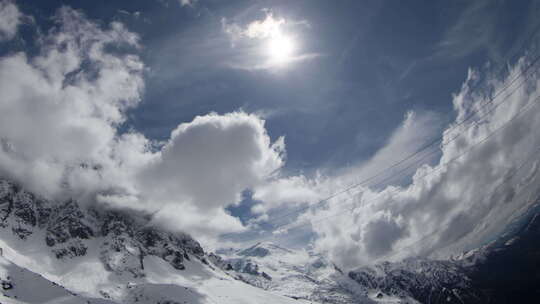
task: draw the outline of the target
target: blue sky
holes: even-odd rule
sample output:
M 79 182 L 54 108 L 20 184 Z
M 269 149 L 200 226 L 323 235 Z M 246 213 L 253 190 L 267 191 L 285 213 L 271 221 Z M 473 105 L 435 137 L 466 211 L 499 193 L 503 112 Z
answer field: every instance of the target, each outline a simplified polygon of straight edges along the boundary
M 199 1 L 184 7 L 176 1 L 159 1 L 72 1 L 20 2 L 21 7 L 35 14 L 37 21 L 45 23 L 59 6 L 66 5 L 82 10 L 91 18 L 104 23 L 115 20 L 125 23 L 129 29 L 140 34 L 144 46 L 141 55 L 149 70 L 146 74 L 146 90 L 142 104 L 131 112 L 127 127 L 133 127 L 153 139 L 165 140 L 179 122 L 189 122 L 196 116 L 211 112 L 226 113 L 240 109 L 252 112 L 268 113 L 266 126 L 271 138 L 286 135 L 287 151 L 287 168 L 292 171 L 332 170 L 366 159 L 385 143 L 389 135 L 402 121 L 406 111 L 434 111 L 451 117 L 451 94 L 457 92 L 467 75 L 467 68 L 484 66 L 488 61 L 495 65 L 517 58 L 519 48 L 535 25 L 534 16 L 530 16 L 531 1 L 415 1 L 408 3 L 389 1 L 223 1 Z M 222 29 L 222 17 L 245 24 L 264 17 L 263 9 L 271 9 L 276 17 L 307 22 L 310 26 L 297 26 L 302 52 L 320 54 L 320 57 L 278 70 L 243 71 L 230 69 L 221 65 L 235 53 Z M 126 14 L 140 12 L 139 17 Z
M 311 221 L 311 226 L 281 242 L 304 246 L 307 242 L 347 265 L 367 262 L 346 252 L 381 255 L 431 234 L 440 238 L 410 254 L 431 254 L 456 245 L 459 250 L 494 234 L 507 205 L 494 199 L 480 208 L 472 203 L 498 194 L 499 177 L 515 169 L 535 143 L 533 111 L 526 127 L 502 134 L 498 142 L 500 154 L 489 154 L 486 149 L 471 155 L 454 169 L 443 163 L 465 147 L 473 147 L 482 136 L 513 113 L 537 90 L 533 84 L 523 88 L 511 107 L 489 113 L 488 123 L 468 122 L 461 138 L 450 145 L 435 146 L 435 153 L 391 181 L 333 198 L 317 211 L 304 212 L 303 208 L 387 167 L 439 136 L 451 136 L 452 126 L 509 82 L 512 75 L 533 81 L 520 73 L 537 53 L 540 1 L 225 1 L 212 0 L 64 1 L 1 1 L 0 14 L 13 14 L 15 22 L 0 26 L 0 85 L 5 85 L 6 97 L 0 103 L 4 130 L 0 130 L 0 172 L 51 199 L 75 198 L 105 207 L 129 208 L 153 214 L 155 223 L 192 233 L 213 246 L 221 232 L 230 237 L 219 241 L 241 240 L 254 241 L 271 235 L 282 215 L 292 213 L 291 222 Z M 384 198 L 379 207 L 355 207 L 352 222 L 342 227 L 314 224 L 316 219 L 347 210 L 338 207 L 348 200 L 360 205 L 378 195 Z M 443 170 L 444 174 L 424 179 L 417 176 L 427 170 Z M 503 209 L 496 217 L 491 212 L 495 205 Z M 18 124 L 31 118 L 34 124 Z M 291 45 L 289 54 L 279 53 Z M 46 184 L 40 184 L 46 170 Z M 487 210 L 483 215 L 473 210 Z

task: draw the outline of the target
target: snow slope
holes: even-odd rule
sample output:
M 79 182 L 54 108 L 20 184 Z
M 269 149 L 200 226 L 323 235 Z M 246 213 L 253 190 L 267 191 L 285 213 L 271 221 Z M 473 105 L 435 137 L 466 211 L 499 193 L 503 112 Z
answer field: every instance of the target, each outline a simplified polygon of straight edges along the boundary
M 209 262 L 206 254 L 197 242 L 187 235 L 171 233 L 149 225 L 143 218 L 112 211 L 100 211 L 83 209 L 74 201 L 59 203 L 46 201 L 5 180 L 0 180 L 0 247 L 3 253 L 1 279 L 12 280 L 14 288 L 4 291 L 4 303 L 141 303 L 145 304 L 166 303 L 251 304 L 256 303 L 288 304 L 300 302 L 291 298 L 275 294 L 247 284 L 231 276 Z
M 313 252 L 304 250 L 291 250 L 269 242 L 262 242 L 245 249 L 233 252 L 221 259 L 217 256 L 211 257 L 214 263 L 232 275 L 250 284 L 281 295 L 321 303 L 345 304 L 350 303 L 403 303 L 415 303 L 415 301 L 407 297 L 399 299 L 388 296 L 383 298 L 376 298 L 377 290 L 360 285 L 329 261 L 322 256 Z
M 234 279 L 223 273 L 215 272 L 208 268 L 208 270 L 195 262 L 189 264 L 190 271 L 179 274 L 177 270 L 161 260 L 154 258 L 148 258 L 148 280 L 127 283 L 125 286 L 111 281 L 111 290 L 122 290 L 123 296 L 115 300 L 93 299 L 81 296 L 73 293 L 63 287 L 12 263 L 4 258 L 0 258 L 0 276 L 3 288 L 0 298 L 0 303 L 29 304 L 33 303 L 40 304 L 82 304 L 147 303 L 217 303 L 230 304 L 235 303 L 244 304 L 253 303 L 275 303 L 279 304 L 302 303 L 292 299 L 269 293 Z
M 0 256 L 0 276 L 2 292 L 0 296 L 0 303 L 34 303 L 39 304 L 50 303 L 81 304 L 85 303 L 104 304 L 112 304 L 113 302 L 101 299 L 91 299 L 74 294 L 63 287 L 46 279 L 39 275 L 16 265 L 4 258 Z
M 417 258 L 391 263 L 387 262 L 344 272 L 324 257 L 309 250 L 292 250 L 266 241 L 242 250 L 226 250 L 221 256 L 205 253 L 200 244 L 186 234 L 168 232 L 150 225 L 144 217 L 107 210 L 98 211 L 81 207 L 74 201 L 50 202 L 35 196 L 8 181 L 0 180 L 0 246 L 2 253 L 0 260 L 0 304 L 21 303 L 118 304 L 122 303 L 163 304 L 193 303 L 198 304 L 266 304 L 319 303 L 342 304 L 368 303 L 482 303 L 494 293 L 508 297 L 530 298 L 526 290 L 537 290 L 537 283 L 530 278 L 540 277 L 538 269 L 532 269 L 534 275 L 525 276 L 531 266 L 538 265 L 540 225 L 540 217 L 535 213 L 517 231 L 449 261 L 437 261 Z M 518 265 L 515 272 L 510 265 Z M 506 276 L 519 283 L 511 283 Z

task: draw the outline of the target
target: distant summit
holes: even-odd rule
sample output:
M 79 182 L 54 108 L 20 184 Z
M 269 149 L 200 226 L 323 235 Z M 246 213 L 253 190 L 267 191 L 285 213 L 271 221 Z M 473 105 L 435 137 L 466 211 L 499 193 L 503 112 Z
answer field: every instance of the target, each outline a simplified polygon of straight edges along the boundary
M 152 225 L 150 220 L 116 211 L 88 209 L 81 206 L 75 201 L 53 202 L 39 197 L 9 181 L 0 179 L 0 247 L 4 257 L 0 258 L 1 303 L 17 304 L 44 303 L 102 304 L 139 303 L 143 304 L 166 303 L 232 304 L 241 303 L 262 303 L 285 304 L 311 303 L 316 304 L 405 303 L 511 303 L 514 299 L 521 303 L 532 303 L 537 298 L 540 273 L 540 244 L 540 206 L 538 205 L 510 231 L 489 244 L 445 261 L 415 258 L 352 269 L 340 269 L 323 255 L 308 250 L 292 250 L 271 242 L 261 242 L 244 249 L 226 249 L 223 256 L 205 252 L 198 242 L 185 233 L 173 233 Z
M 0 303 L 13 304 L 38 304 L 49 303 L 84 304 L 120 304 L 127 303 L 150 304 L 161 303 L 178 304 L 183 303 L 216 304 L 258 303 L 257 298 L 277 304 L 298 304 L 292 299 L 281 296 L 250 286 L 226 273 L 210 261 L 209 256 L 197 241 L 187 234 L 167 231 L 151 224 L 150 220 L 117 211 L 89 209 L 80 205 L 74 200 L 56 202 L 44 199 L 5 179 L 0 179 L 0 246 L 4 257 L 0 257 Z
M 250 247 L 245 249 L 238 252 L 237 255 L 241 256 L 252 257 L 265 257 L 272 254 L 292 254 L 293 251 L 282 247 L 271 242 L 260 242 Z

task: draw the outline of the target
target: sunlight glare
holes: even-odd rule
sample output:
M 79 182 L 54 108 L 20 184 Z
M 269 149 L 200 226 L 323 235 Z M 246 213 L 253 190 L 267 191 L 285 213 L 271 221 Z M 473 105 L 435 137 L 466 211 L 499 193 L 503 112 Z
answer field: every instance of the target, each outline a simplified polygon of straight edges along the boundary
M 294 43 L 291 38 L 281 34 L 279 34 L 270 38 L 268 45 L 268 52 L 271 59 L 275 62 L 283 63 L 289 61 L 292 57 L 294 50 Z

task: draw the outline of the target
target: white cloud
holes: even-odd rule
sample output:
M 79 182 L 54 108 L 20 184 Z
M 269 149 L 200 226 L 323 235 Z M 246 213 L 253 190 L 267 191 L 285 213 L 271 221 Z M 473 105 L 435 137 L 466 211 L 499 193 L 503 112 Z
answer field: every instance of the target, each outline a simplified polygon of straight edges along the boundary
M 192 6 L 199 0 L 178 0 L 181 6 Z
M 224 115 L 211 114 L 204 116 L 198 116 L 192 122 L 181 124 L 173 131 L 169 142 L 165 145 L 156 161 L 150 164 L 149 168 L 141 173 L 141 178 L 155 197 L 165 196 L 169 198 L 173 192 L 176 200 L 192 201 L 200 208 L 222 207 L 240 200 L 240 194 L 243 190 L 258 184 L 267 176 L 282 166 L 283 162 L 280 155 L 281 151 L 280 145 L 272 145 L 264 127 L 264 123 L 259 117 L 241 112 L 236 112 Z
M 379 150 L 375 155 L 366 161 L 343 169 L 331 176 L 318 173 L 315 177 L 308 178 L 302 175 L 276 178 L 258 186 L 254 189 L 253 198 L 263 202 L 254 206 L 252 211 L 258 213 L 268 212 L 270 209 L 286 205 L 291 206 L 307 203 L 313 204 L 333 194 L 358 184 L 362 181 L 369 181 L 354 189 L 344 192 L 352 193 L 364 188 L 369 185 L 379 186 L 388 184 L 388 182 L 397 183 L 402 179 L 393 179 L 391 174 L 402 171 L 410 174 L 414 173 L 414 166 L 409 170 L 405 170 L 408 162 L 400 166 L 395 166 L 392 171 L 381 172 L 384 168 L 401 160 L 404 156 L 415 152 L 417 148 L 423 146 L 436 135 L 436 131 L 440 128 L 440 119 L 437 114 L 430 112 L 424 112 L 420 114 L 408 111 L 402 124 L 392 134 L 384 147 Z M 374 175 L 378 176 L 373 179 L 369 178 Z M 353 197 L 347 200 L 355 201 Z M 417 157 L 410 160 L 418 160 Z M 352 203 L 346 203 L 349 207 Z M 420 152 L 419 156 L 424 155 Z
M 278 19 L 274 18 L 272 12 L 268 12 L 264 20 L 256 20 L 248 24 L 244 32 L 244 35 L 250 38 L 270 38 L 281 34 L 282 26 L 287 22 L 282 18 Z
M 56 26 L 40 39 L 40 51 L 34 56 L 23 53 L 8 54 L 0 59 L 0 174 L 22 183 L 28 188 L 47 197 L 58 199 L 73 197 L 87 203 L 97 202 L 119 208 L 134 208 L 154 213 L 154 223 L 185 231 L 206 239 L 225 232 L 237 232 L 246 229 L 239 221 L 226 213 L 223 207 L 239 202 L 241 192 L 247 188 L 254 188 L 254 198 L 264 201 L 255 211 L 262 212 L 288 204 L 317 200 L 361 177 L 368 176 L 410 153 L 434 134 L 439 118 L 432 114 L 409 114 L 384 147 L 370 160 L 336 176 L 309 179 L 302 176 L 280 177 L 279 170 L 284 164 L 284 139 L 272 143 L 259 116 L 238 112 L 223 115 L 213 114 L 197 117 L 191 122 L 180 124 L 161 147 L 136 131 L 120 135 L 118 129 L 126 119 L 126 111 L 138 105 L 144 87 L 143 76 L 144 66 L 139 57 L 133 54 L 106 51 L 117 46 L 134 51 L 139 48 L 139 37 L 117 22 L 103 28 L 88 20 L 79 12 L 64 7 L 55 15 Z M 398 257 L 420 254 L 445 255 L 478 243 L 503 228 L 513 213 L 527 207 L 529 186 L 538 184 L 538 158 L 534 159 L 520 171 L 516 171 L 520 163 L 540 145 L 536 132 L 540 127 L 540 109 L 532 107 L 518 119 L 487 142 L 447 166 L 447 162 L 470 149 L 515 114 L 538 94 L 538 79 L 537 75 L 492 112 L 486 112 L 484 96 L 469 91 L 468 84 L 453 98 L 458 121 L 474 108 L 487 116 L 479 123 L 468 123 L 444 134 L 446 141 L 458 134 L 460 138 L 442 147 L 440 163 L 416 169 L 411 186 L 390 186 L 383 189 L 360 188 L 332 199 L 320 209 L 303 214 L 298 221 L 312 221 L 339 213 L 343 216 L 315 223 L 312 228 L 318 236 L 315 245 L 339 264 L 354 266 L 396 253 Z M 487 92 L 504 87 L 508 81 L 493 79 Z M 251 30 L 252 35 L 266 35 L 263 21 Z M 511 79 L 517 76 L 527 61 L 523 60 L 512 70 Z M 268 220 L 263 213 L 257 221 Z M 472 72 L 468 83 L 475 80 Z
M 0 86 L 3 96 L 0 102 L 0 175 L 22 183 L 25 187 L 48 198 L 60 200 L 73 197 L 87 204 L 97 203 L 115 208 L 129 208 L 151 212 L 155 223 L 173 229 L 184 230 L 198 237 L 208 238 L 221 233 L 246 229 L 237 220 L 225 212 L 223 207 L 239 202 L 241 191 L 257 185 L 283 165 L 283 138 L 272 144 L 260 117 L 242 112 L 237 112 L 224 115 L 212 114 L 196 117 L 192 122 L 180 124 L 172 133 L 170 139 L 160 146 L 136 131 L 120 134 L 118 130 L 126 118 L 126 111 L 139 103 L 144 86 L 143 78 L 144 66 L 139 57 L 126 51 L 136 52 L 139 47 L 139 36 L 127 30 L 121 23 L 113 22 L 105 29 L 90 21 L 80 12 L 63 6 L 55 16 L 56 26 L 43 37 L 39 55 L 31 56 L 21 52 L 0 58 Z M 122 46 L 122 51 L 109 52 L 117 46 Z
M 255 20 L 249 23 L 244 27 L 243 27 L 236 23 L 232 22 L 230 23 L 226 18 L 222 18 L 222 28 L 225 33 L 228 34 L 233 41 L 244 38 L 255 39 L 265 39 L 277 36 L 282 35 L 283 28 L 286 24 L 285 18 L 274 18 L 273 13 L 269 11 L 266 11 L 266 15 L 264 19 L 260 20 Z
M 17 7 L 12 1 L 8 0 L 2 0 L 0 3 L 0 41 L 12 39 L 15 35 L 17 31 L 18 26 L 20 23 L 23 16 L 20 12 Z
M 281 139 L 272 144 L 264 126 L 264 122 L 257 116 L 239 112 L 222 115 L 212 114 L 196 117 L 192 122 L 179 125 L 172 133 L 171 138 L 156 158 L 145 168 L 138 173 L 138 180 L 141 199 L 155 206 L 157 201 L 166 206 L 156 216 L 162 220 L 176 223 L 175 228 L 200 233 L 217 235 L 221 232 L 233 232 L 243 230 L 242 226 L 238 220 L 224 213 L 224 207 L 240 201 L 242 191 L 262 183 L 269 176 L 283 165 L 283 147 Z
M 91 178 L 112 169 L 111 156 L 114 152 L 113 146 L 123 139 L 116 137 L 116 126 L 123 122 L 125 109 L 137 105 L 143 87 L 142 76 L 143 66 L 138 57 L 131 55 L 115 56 L 104 51 L 105 46 L 123 44 L 137 47 L 137 36 L 127 31 L 121 24 L 113 23 L 108 30 L 103 31 L 83 17 L 80 13 L 63 7 L 54 19 L 59 25 L 44 39 L 45 43 L 39 55 L 30 58 L 22 52 L 0 58 L 0 87 L 3 93 L 0 105 L 0 137 L 7 148 L 0 151 L 1 170 L 6 175 L 26 183 L 29 188 L 47 196 L 57 195 L 61 186 Z M 83 69 L 83 60 L 91 68 Z M 80 191 L 86 192 L 82 186 Z
M 441 127 L 441 119 L 439 115 L 433 112 L 415 112 L 409 111 L 406 114 L 403 122 L 392 134 L 383 148 L 382 148 L 368 160 L 356 165 L 347 168 L 338 174 L 340 183 L 354 184 L 367 179 L 366 185 L 376 185 L 381 182 L 391 180 L 392 183 L 400 182 L 391 177 L 395 173 L 404 171 L 410 174 L 414 173 L 414 165 L 411 170 L 407 170 L 407 165 L 414 161 L 418 160 L 427 153 L 419 153 L 408 161 L 394 167 L 390 170 L 382 172 L 382 169 L 399 162 L 407 155 L 413 154 L 421 147 L 425 146 L 430 141 L 440 135 L 437 133 Z M 376 178 L 370 179 L 376 175 Z
M 272 10 L 264 9 L 263 11 L 265 15 L 263 19 L 256 19 L 250 22 L 243 24 L 222 17 L 221 23 L 223 32 L 227 35 L 231 42 L 231 46 L 237 54 L 237 56 L 232 56 L 225 62 L 225 66 L 236 69 L 253 71 L 256 70 L 266 70 L 285 67 L 295 63 L 299 63 L 321 57 L 321 54 L 309 52 L 302 50 L 301 41 L 301 29 L 310 27 L 308 22 L 304 20 L 300 21 L 290 20 L 274 17 Z
M 302 212 L 292 224 L 281 226 L 284 222 L 279 213 L 275 218 L 270 217 L 268 222 L 277 224 L 284 238 L 308 224 L 316 235 L 314 243 L 316 249 L 329 255 L 332 260 L 345 267 L 353 267 L 386 259 L 396 259 L 418 255 L 436 257 L 445 257 L 479 245 L 503 230 L 509 222 L 533 204 L 538 195 L 538 177 L 540 140 L 534 130 L 540 129 L 540 106 L 529 108 L 540 93 L 538 72 L 527 79 L 520 73 L 530 62 L 523 58 L 503 80 L 492 77 L 483 91 L 469 89 L 477 79 L 477 72 L 471 71 L 468 79 L 459 93 L 454 96 L 453 102 L 457 118 L 443 133 L 443 145 L 419 154 L 429 156 L 423 159 L 415 157 L 374 179 L 369 184 L 352 188 L 326 201 Z M 376 174 L 414 152 L 436 137 L 441 125 L 438 115 L 431 113 L 416 114 L 411 111 L 382 148 L 369 160 L 332 176 L 318 176 L 312 179 L 301 176 L 279 179 L 255 189 L 253 197 L 266 202 L 255 207 L 255 211 L 273 213 L 267 209 L 308 201 L 312 204 L 329 195 Z M 490 95 L 504 88 L 517 76 L 518 81 L 492 103 L 500 105 L 494 108 L 488 104 Z M 419 169 L 401 170 L 417 160 L 421 160 Z M 479 113 L 476 117 L 460 124 L 473 110 Z M 402 186 L 407 177 L 412 175 L 412 182 Z M 398 178 L 387 178 L 400 171 Z M 508 123 L 517 113 L 522 113 Z
M 312 202 L 320 198 L 321 194 L 316 191 L 317 187 L 317 181 L 313 180 L 310 180 L 303 176 L 293 176 L 285 178 L 278 178 L 266 183 L 261 184 L 254 189 L 253 199 L 264 202 L 251 208 L 253 212 L 260 213 L 265 212 L 272 208 L 275 208 L 287 203 L 295 204 L 308 202 Z
M 238 218 L 231 216 L 225 212 L 223 208 L 213 208 L 209 207 L 204 210 L 193 204 L 167 204 L 153 215 L 153 223 L 160 226 L 164 226 L 170 229 L 180 231 L 186 231 L 190 233 L 200 242 L 206 245 L 216 242 L 218 236 L 223 233 L 241 232 L 247 230 L 241 223 Z
M 478 124 L 471 120 L 459 127 L 455 122 L 444 133 L 444 141 L 439 162 L 433 166 L 425 165 L 416 170 L 411 184 L 403 187 L 389 186 L 380 190 L 362 187 L 332 199 L 323 207 L 300 216 L 299 222 L 313 222 L 312 228 L 318 236 L 315 243 L 318 250 L 328 253 L 333 260 L 342 265 L 352 267 L 382 259 L 396 259 L 413 255 L 429 255 L 433 257 L 444 257 L 479 244 L 504 229 L 510 220 L 524 210 L 533 202 L 538 189 L 538 149 L 540 141 L 535 132 L 540 126 L 540 107 L 528 108 L 506 128 L 495 131 L 538 96 L 540 83 L 537 73 L 504 102 L 490 112 L 485 95 L 470 91 L 470 83 L 475 81 L 472 72 L 468 81 L 454 98 L 454 104 L 459 122 L 474 108 L 482 118 Z M 371 161 L 341 176 L 337 176 L 329 183 L 342 184 L 353 175 L 366 176 L 366 169 L 370 174 L 390 165 L 415 150 L 399 142 L 411 135 L 409 139 L 415 148 L 425 140 L 436 120 L 409 115 L 387 145 L 374 156 Z M 500 81 L 494 78 L 484 92 L 498 91 L 515 77 L 525 80 L 519 73 L 528 62 L 523 58 L 506 79 Z M 532 154 L 534 158 L 518 172 L 519 166 Z M 478 143 L 495 132 L 488 141 Z M 458 138 L 451 141 L 458 134 Z

